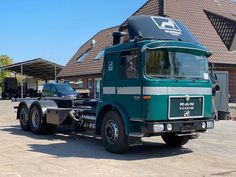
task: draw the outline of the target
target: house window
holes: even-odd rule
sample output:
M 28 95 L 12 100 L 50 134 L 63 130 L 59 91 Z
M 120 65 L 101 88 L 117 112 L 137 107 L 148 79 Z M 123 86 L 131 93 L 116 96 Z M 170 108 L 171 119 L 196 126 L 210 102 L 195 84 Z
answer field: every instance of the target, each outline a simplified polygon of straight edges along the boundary
M 76 84 L 76 88 L 83 88 L 84 87 L 84 83 L 83 80 L 79 80 L 74 84 Z
M 87 85 L 90 90 L 92 87 L 92 80 L 93 79 L 89 78 L 87 84 L 89 85 Z
M 90 52 L 90 49 L 88 50 L 81 55 L 80 56 L 77 60 L 77 63 L 80 63 L 84 61 L 88 56 Z
M 94 81 L 94 98 L 96 99 L 100 99 L 100 88 L 101 78 L 96 78 Z
M 121 78 L 124 79 L 139 78 L 140 59 L 139 54 L 139 50 L 129 50 L 131 51 L 126 51 L 121 53 L 120 64 L 120 70 Z
M 104 57 L 105 50 L 103 48 L 103 51 L 102 49 L 94 59 L 95 60 L 99 60 Z

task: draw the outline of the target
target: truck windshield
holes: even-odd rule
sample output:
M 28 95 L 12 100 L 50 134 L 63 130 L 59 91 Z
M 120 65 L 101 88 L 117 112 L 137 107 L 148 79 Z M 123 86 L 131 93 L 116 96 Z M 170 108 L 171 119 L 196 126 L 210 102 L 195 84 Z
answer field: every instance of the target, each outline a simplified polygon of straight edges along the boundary
M 208 76 L 208 61 L 206 57 L 201 55 L 197 55 L 189 52 L 181 50 L 177 50 L 157 49 L 154 49 L 150 50 L 146 50 L 146 68 L 145 66 L 146 75 L 151 78 L 177 78 L 182 79 L 180 78 L 193 79 L 209 79 Z
M 55 85 L 58 92 L 63 93 L 69 93 L 74 92 L 73 88 L 72 88 L 67 84 L 57 84 Z

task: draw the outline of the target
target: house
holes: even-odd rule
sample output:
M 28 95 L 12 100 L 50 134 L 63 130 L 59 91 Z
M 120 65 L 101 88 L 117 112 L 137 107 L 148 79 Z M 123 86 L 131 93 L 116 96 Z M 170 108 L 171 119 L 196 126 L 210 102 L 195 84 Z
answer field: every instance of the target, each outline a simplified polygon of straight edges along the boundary
M 112 38 L 112 33 L 119 30 L 119 26 L 115 27 L 114 27 L 106 29 L 101 31 L 96 34 L 83 45 L 81 46 L 62 71 L 56 76 L 60 79 L 63 79 L 67 81 L 72 81 L 79 84 L 78 88 L 87 89 L 91 90 L 90 91 L 90 96 L 93 98 L 99 98 L 100 88 L 101 72 L 103 63 L 103 59 L 104 49 L 105 48 L 112 45 L 113 37 Z
M 236 101 L 236 3 L 229 0 L 191 0 L 193 1 L 185 0 L 148 0 L 145 4 L 136 11 L 133 15 L 156 15 L 169 17 L 181 20 L 198 39 L 202 43 L 214 54 L 209 59 L 209 63 L 214 63 L 214 68 L 218 71 L 223 71 L 227 73 L 229 80 L 229 92 L 231 101 Z M 111 33 L 118 30 L 121 31 L 126 31 L 126 21 L 119 26 L 103 30 L 99 32 L 83 45 L 76 53 L 64 68 L 58 76 L 60 78 L 72 80 L 76 81 L 80 80 L 83 84 L 83 88 L 90 88 L 92 93 L 96 97 L 98 97 L 99 81 L 101 77 L 102 64 L 103 60 L 101 51 L 107 46 L 111 45 L 112 41 L 112 37 Z M 101 56 L 100 59 L 96 59 L 96 56 Z

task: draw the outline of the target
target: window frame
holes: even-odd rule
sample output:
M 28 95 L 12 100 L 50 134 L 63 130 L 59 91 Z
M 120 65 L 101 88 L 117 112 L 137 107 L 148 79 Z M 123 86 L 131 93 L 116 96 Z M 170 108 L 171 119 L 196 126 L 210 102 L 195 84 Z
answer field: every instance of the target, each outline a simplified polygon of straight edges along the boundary
M 86 61 L 84 60 L 89 56 L 90 52 L 91 49 L 89 49 L 87 50 L 77 58 L 76 63 L 78 64 L 84 62 L 82 61 Z
M 128 49 L 120 51 L 119 55 L 120 59 L 119 66 L 119 76 L 121 80 L 131 80 L 136 79 L 136 80 L 141 78 L 141 50 L 138 48 L 130 48 L 132 49 Z M 130 52 L 132 51 L 137 51 L 138 61 L 139 59 L 138 63 L 139 61 L 138 67 L 136 69 L 138 68 L 138 77 L 133 77 L 131 78 L 127 77 L 127 74 L 126 77 L 125 79 L 122 75 L 122 71 L 124 72 L 126 72 L 122 70 L 122 58 L 126 55 L 122 56 L 122 53 L 126 52 Z M 127 62 L 127 59 L 126 60 Z
M 90 78 L 88 78 L 87 83 L 87 88 L 90 89 L 92 88 L 92 79 Z
M 147 73 L 147 50 L 145 50 L 144 71 L 145 78 L 146 77 L 150 79 L 171 79 L 175 78 L 180 79 L 184 78 L 191 79 L 198 79 L 207 80 L 209 79 L 204 79 L 204 77 L 200 77 L 186 76 L 182 76 L 178 77 L 174 75 L 173 74 L 173 70 L 172 66 L 173 68 L 171 61 L 169 61 L 171 65 L 171 67 L 170 65 L 171 71 L 169 75 L 156 75 L 156 77 L 152 77 L 148 74 Z M 187 54 L 189 54 L 195 56 L 200 56 L 205 57 L 206 61 L 207 66 L 209 64 L 208 59 L 207 57 L 203 55 L 199 55 L 195 53 L 193 53 L 192 54 L 190 49 L 187 53 L 187 51 L 180 51 L 182 50 L 178 48 L 175 48 L 171 49 L 167 49 L 168 55 L 168 61 L 169 59 L 169 53 L 172 52 Z M 158 49 L 149 49 L 152 50 L 162 50 L 166 48 L 160 48 Z M 196 51 L 194 50 L 192 51 L 192 52 Z M 209 73 L 208 71 L 207 73 Z
M 98 54 L 95 56 L 94 60 L 97 61 L 98 61 L 102 58 L 104 58 L 105 53 L 105 49 L 101 49 L 103 50 L 100 50 Z

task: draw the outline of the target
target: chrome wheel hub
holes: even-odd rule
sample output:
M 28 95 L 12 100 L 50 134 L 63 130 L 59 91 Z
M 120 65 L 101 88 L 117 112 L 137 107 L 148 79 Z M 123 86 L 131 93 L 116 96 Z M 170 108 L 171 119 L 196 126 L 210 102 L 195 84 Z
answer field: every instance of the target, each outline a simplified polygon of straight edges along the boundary
M 32 120 L 32 124 L 34 128 L 38 128 L 40 124 L 40 119 L 39 114 L 37 110 L 33 110 L 32 117 L 31 116 Z
M 20 119 L 23 125 L 27 125 L 29 120 L 28 113 L 26 109 L 24 108 L 22 109 L 21 110 L 20 115 Z
M 118 126 L 115 121 L 111 120 L 110 120 L 106 123 L 105 130 L 105 136 L 107 140 L 110 144 L 115 144 L 117 141 L 119 137 L 119 131 Z

